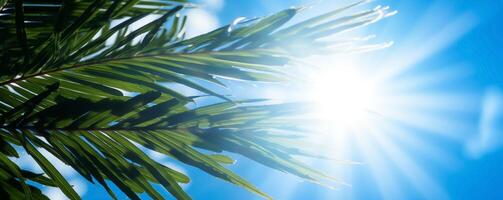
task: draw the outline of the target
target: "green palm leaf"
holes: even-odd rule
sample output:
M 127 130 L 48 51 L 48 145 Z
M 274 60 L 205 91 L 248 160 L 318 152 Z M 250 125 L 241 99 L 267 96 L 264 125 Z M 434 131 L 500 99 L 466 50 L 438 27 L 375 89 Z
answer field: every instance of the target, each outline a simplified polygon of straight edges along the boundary
M 117 197 L 108 184 L 112 183 L 131 199 L 139 199 L 138 194 L 145 193 L 156 200 L 164 198 L 153 188 L 153 184 L 160 184 L 177 199 L 191 199 L 179 185 L 189 182 L 189 177 L 154 160 L 145 154 L 144 148 L 150 149 L 265 197 L 270 197 L 226 167 L 235 161 L 224 152 L 238 153 L 269 167 L 289 173 L 320 184 L 333 179 L 296 160 L 293 155 L 309 155 L 291 142 L 303 134 L 292 117 L 301 112 L 303 104 L 270 104 L 261 100 L 245 100 L 239 101 L 210 89 L 212 85 L 226 87 L 220 80 L 227 79 L 255 82 L 278 82 L 292 80 L 285 69 L 296 57 L 321 52 L 334 43 L 322 40 L 329 36 L 377 21 L 385 15 L 386 8 L 373 9 L 352 15 L 335 18 L 338 14 L 362 2 L 289 26 L 284 25 L 301 10 L 289 9 L 258 19 L 235 23 L 190 39 L 184 39 L 185 18 L 179 14 L 189 5 L 184 1 L 116 0 L 112 1 L 92 0 L 73 1 L 69 0 L 36 1 L 0 1 L 0 34 L 2 38 L 0 70 L 0 182 L 3 193 L 13 198 L 45 198 L 37 188 L 26 182 L 28 180 L 60 189 L 71 199 L 80 198 L 66 180 L 40 151 L 45 150 L 74 169 L 88 181 L 102 185 L 113 199 Z M 19 168 L 9 157 L 19 157 L 14 146 L 25 149 L 44 170 L 45 175 L 35 174 Z M 202 96 L 188 96 L 172 87 L 166 87 L 166 83 L 180 84 L 199 92 Z M 218 97 L 208 106 L 192 108 L 191 104 L 199 98 Z M 140 26 L 134 24 L 153 17 L 151 21 Z M 300 54 L 302 48 L 312 50 Z

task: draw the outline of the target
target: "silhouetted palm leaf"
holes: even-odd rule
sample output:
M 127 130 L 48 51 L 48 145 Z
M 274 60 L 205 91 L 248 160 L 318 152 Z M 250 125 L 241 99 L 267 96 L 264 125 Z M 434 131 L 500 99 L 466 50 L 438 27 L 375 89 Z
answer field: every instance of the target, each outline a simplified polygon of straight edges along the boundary
M 45 199 L 40 190 L 26 182 L 33 181 L 44 185 L 58 187 L 71 199 L 80 198 L 65 179 L 39 150 L 44 149 L 73 168 L 89 181 L 101 184 L 112 197 L 117 197 L 108 185 L 110 181 L 131 199 L 138 199 L 137 194 L 145 192 L 154 199 L 164 198 L 153 188 L 152 183 L 159 183 L 177 199 L 190 199 L 178 184 L 189 182 L 189 177 L 154 160 L 145 154 L 143 148 L 148 148 L 200 169 L 214 176 L 243 187 L 264 197 L 270 197 L 224 166 L 235 161 L 222 152 L 235 152 L 270 167 L 316 182 L 331 179 L 294 159 L 292 155 L 305 155 L 300 148 L 289 142 L 301 134 L 292 118 L 303 106 L 296 104 L 271 105 L 259 100 L 238 101 L 213 91 L 209 85 L 225 86 L 220 79 L 271 82 L 289 80 L 284 70 L 294 56 L 304 56 L 322 51 L 333 43 L 320 40 L 331 35 L 374 22 L 385 15 L 386 8 L 380 8 L 340 18 L 334 16 L 362 2 L 287 27 L 283 27 L 301 9 L 289 9 L 262 18 L 234 23 L 190 39 L 184 39 L 185 18 L 179 14 L 187 5 L 185 1 L 121 0 L 108 1 L 98 0 L 73 0 L 29 1 L 0 1 L 0 35 L 2 39 L 0 70 L 0 176 L 1 192 L 12 198 L 24 198 Z M 208 106 L 189 108 L 190 103 L 199 97 L 189 96 L 159 83 L 177 83 L 218 99 Z M 20 168 L 8 158 L 19 156 L 14 145 L 24 148 L 35 160 L 46 174 L 35 174 Z M 207 154 L 199 149 L 204 149 L 215 153 Z

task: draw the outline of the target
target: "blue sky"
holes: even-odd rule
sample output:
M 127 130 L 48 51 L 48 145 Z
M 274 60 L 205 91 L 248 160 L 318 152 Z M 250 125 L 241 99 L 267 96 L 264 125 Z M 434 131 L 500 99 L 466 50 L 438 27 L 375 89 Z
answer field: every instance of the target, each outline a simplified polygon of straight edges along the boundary
M 503 150 L 502 146 L 503 132 L 503 38 L 502 17 L 499 12 L 503 7 L 503 1 L 449 1 L 445 0 L 399 1 L 374 1 L 370 6 L 387 5 L 400 12 L 395 16 L 356 32 L 364 34 L 375 34 L 377 42 L 394 41 L 393 47 L 375 52 L 358 55 L 360 68 L 369 70 L 373 74 L 384 74 L 386 94 L 402 101 L 391 101 L 389 107 L 398 107 L 401 111 L 389 112 L 391 119 L 379 123 L 379 127 L 373 127 L 380 139 L 368 139 L 364 136 L 346 136 L 344 153 L 338 153 L 341 157 L 365 163 L 361 165 L 342 165 L 338 163 L 315 161 L 316 166 L 323 168 L 350 183 L 351 187 L 342 186 L 335 190 L 327 189 L 243 160 L 234 168 L 255 183 L 262 189 L 278 199 L 478 199 L 503 199 L 502 184 Z M 260 16 L 292 6 L 313 3 L 313 1 L 286 1 L 257 0 L 253 1 L 220 1 L 218 9 L 208 9 L 220 25 L 230 23 L 234 18 L 243 16 L 250 17 Z M 202 188 L 189 188 L 189 192 L 197 199 L 259 199 L 244 191 L 198 173 L 194 185 L 207 184 Z M 346 4 L 352 1 L 325 1 L 315 1 L 314 7 L 299 16 L 300 20 Z M 333 56 L 334 64 L 339 57 Z M 273 93 L 285 94 L 277 90 Z
M 379 86 L 376 111 L 383 116 L 356 128 L 351 126 L 345 134 L 332 134 L 326 152 L 342 159 L 354 160 L 360 164 L 349 164 L 333 161 L 307 160 L 315 167 L 343 180 L 352 186 L 338 185 L 335 191 L 265 167 L 238 156 L 238 162 L 230 168 L 249 180 L 265 192 L 278 199 L 503 199 L 503 83 L 503 31 L 501 11 L 503 7 L 503 1 L 436 0 L 406 1 L 379 0 L 361 8 L 388 5 L 400 13 L 363 29 L 355 31 L 345 36 L 364 36 L 372 34 L 377 36 L 369 43 L 395 42 L 391 47 L 377 51 L 355 55 L 329 55 L 323 65 L 349 65 L 362 74 L 363 79 L 373 79 Z M 203 8 L 189 12 L 189 37 L 229 23 L 237 17 L 254 17 L 266 15 L 288 7 L 314 3 L 314 7 L 297 17 L 297 21 L 351 3 L 347 0 L 302 1 L 297 0 L 202 0 Z M 240 188 L 214 178 L 190 167 L 178 165 L 165 161 L 170 165 L 191 175 L 192 183 L 184 186 L 194 199 L 260 199 L 259 197 Z M 282 99 L 298 98 L 299 94 L 292 94 L 287 91 L 302 89 L 300 85 L 256 88 L 251 92 L 243 93 L 243 86 L 231 87 L 230 93 L 239 97 L 260 96 Z M 98 187 L 86 184 L 71 169 L 62 172 L 86 199 L 102 199 L 106 192 Z M 63 198 L 58 190 L 44 190 L 54 198 Z M 26 166 L 34 164 L 29 161 L 20 161 Z M 160 159 L 166 159 L 157 154 L 150 153 Z M 56 165 L 61 169 L 67 169 L 61 165 Z

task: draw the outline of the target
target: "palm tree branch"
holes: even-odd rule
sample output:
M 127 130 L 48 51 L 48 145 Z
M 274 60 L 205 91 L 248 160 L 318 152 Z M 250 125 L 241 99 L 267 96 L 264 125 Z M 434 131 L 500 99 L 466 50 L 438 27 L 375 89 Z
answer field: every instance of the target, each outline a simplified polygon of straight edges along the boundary
M 237 153 L 264 165 L 322 185 L 337 180 L 313 169 L 298 160 L 295 156 L 313 156 L 304 151 L 305 147 L 289 141 L 305 134 L 305 119 L 299 116 L 305 108 L 303 104 L 271 104 L 262 100 L 236 101 L 209 88 L 211 84 L 225 86 L 220 79 L 270 82 L 290 80 L 286 69 L 295 57 L 308 55 L 324 50 L 335 43 L 325 40 L 332 35 L 375 22 L 385 15 L 386 9 L 380 8 L 337 18 L 335 16 L 363 1 L 300 23 L 284 27 L 301 9 L 288 9 L 262 18 L 234 23 L 190 39 L 183 38 L 186 18 L 177 15 L 186 1 L 162 1 L 118 0 L 114 1 L 89 0 L 56 2 L 56 9 L 45 9 L 50 17 L 41 19 L 37 25 L 39 31 L 32 30 L 25 21 L 36 13 L 28 7 L 42 9 L 39 5 L 17 4 L 15 15 L 5 11 L 13 6 L 9 1 L 0 1 L 0 36 L 7 36 L 20 32 L 20 37 L 4 41 L 2 48 L 2 64 L 0 80 L 0 139 L 0 175 L 8 179 L 0 179 L 0 184 L 13 196 L 40 199 L 46 198 L 28 181 L 35 181 L 43 185 L 59 187 L 71 200 L 80 198 L 65 179 L 47 158 L 49 154 L 70 166 L 90 182 L 96 181 L 105 188 L 112 198 L 118 199 L 108 184 L 114 183 L 129 199 L 139 199 L 138 194 L 145 193 L 155 200 L 164 198 L 152 185 L 159 183 L 177 199 L 190 199 L 179 184 L 190 182 L 188 177 L 171 166 L 148 157 L 147 149 L 162 154 L 186 165 L 195 167 L 213 176 L 242 187 L 265 198 L 271 198 L 244 179 L 224 166 L 235 162 L 226 152 Z M 9 157 L 19 157 L 18 148 L 24 149 L 42 168 L 46 175 L 40 176 L 19 168 Z M 173 83 L 185 86 L 202 94 L 188 95 L 168 85 Z M 192 106 L 197 99 L 219 97 L 207 106 Z M 138 27 L 131 26 L 153 16 L 153 20 Z M 31 50 L 36 57 L 28 61 L 22 61 Z M 15 42 L 24 40 L 29 51 L 24 50 Z M 67 16 L 69 21 L 55 20 L 53 16 Z M 25 30 L 26 39 L 21 36 Z

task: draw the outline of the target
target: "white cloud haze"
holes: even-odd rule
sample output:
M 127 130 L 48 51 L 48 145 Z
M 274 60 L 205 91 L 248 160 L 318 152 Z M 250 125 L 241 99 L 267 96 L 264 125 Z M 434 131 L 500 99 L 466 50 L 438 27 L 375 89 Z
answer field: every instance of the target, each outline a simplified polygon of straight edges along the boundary
M 218 18 L 216 13 L 222 9 L 224 5 L 224 0 L 203 0 L 198 3 L 199 7 L 192 9 L 187 12 L 188 17 L 186 26 L 187 38 L 191 38 L 195 36 L 209 32 L 219 27 L 220 25 Z
M 503 146 L 503 101 L 503 93 L 499 88 L 492 87 L 487 90 L 483 98 L 482 105 L 481 115 L 479 125 L 479 132 L 474 138 L 470 138 L 467 142 L 466 147 L 466 153 L 472 158 L 479 158 L 485 154 L 498 149 Z

